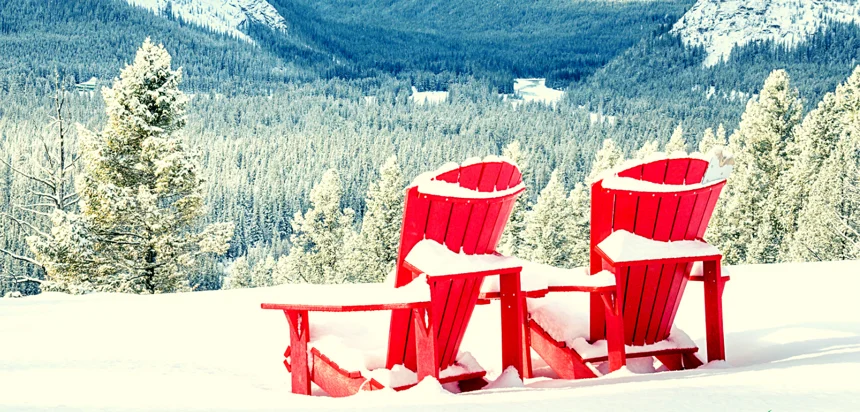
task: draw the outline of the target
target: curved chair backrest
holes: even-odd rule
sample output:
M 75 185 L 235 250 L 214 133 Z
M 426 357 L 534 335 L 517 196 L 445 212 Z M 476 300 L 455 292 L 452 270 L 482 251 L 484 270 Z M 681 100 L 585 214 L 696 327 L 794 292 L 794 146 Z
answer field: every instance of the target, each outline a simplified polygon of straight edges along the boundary
M 695 158 L 674 158 L 657 160 L 636 165 L 616 173 L 616 177 L 633 179 L 659 185 L 645 185 L 619 188 L 607 183 L 608 179 L 599 180 L 592 185 L 590 273 L 594 274 L 604 269 L 600 257 L 595 254 L 595 247 L 615 230 L 625 230 L 646 238 L 661 241 L 702 240 L 720 193 L 727 181 L 722 180 L 702 185 L 702 181 L 710 162 Z M 639 345 L 655 343 L 668 337 L 692 264 L 672 264 L 631 267 L 617 279 L 619 300 L 623 301 L 626 340 L 628 345 Z
M 400 287 L 412 281 L 416 275 L 403 266 L 405 258 L 418 242 L 425 239 L 431 239 L 448 247 L 451 251 L 469 255 L 494 253 L 518 196 L 522 191 L 522 176 L 517 166 L 510 162 L 496 157 L 489 157 L 481 161 L 468 161 L 462 165 L 449 164 L 436 171 L 418 177 L 411 187 L 407 188 L 403 223 L 397 262 L 395 286 Z M 480 291 L 483 277 L 431 283 L 432 316 L 437 338 L 437 353 L 441 370 L 453 364 Z M 410 369 L 415 369 L 414 333 L 411 333 L 411 311 L 393 311 L 392 316 L 387 365 L 403 364 Z

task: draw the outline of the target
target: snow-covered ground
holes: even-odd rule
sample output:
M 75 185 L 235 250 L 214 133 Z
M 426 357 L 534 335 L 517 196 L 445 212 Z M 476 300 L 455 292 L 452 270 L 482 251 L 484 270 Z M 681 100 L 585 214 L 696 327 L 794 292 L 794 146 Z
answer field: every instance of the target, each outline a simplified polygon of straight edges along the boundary
M 410 96 L 411 101 L 416 105 L 431 104 L 435 104 L 444 102 L 448 99 L 449 92 L 445 91 L 429 91 L 419 92 L 416 87 L 412 86 L 412 93 Z
M 568 381 L 551 379 L 553 373 L 536 360 L 538 378 L 527 380 L 523 389 L 508 375 L 495 384 L 495 389 L 453 396 L 429 380 L 408 391 L 367 393 L 344 399 L 296 396 L 289 393 L 289 376 L 280 362 L 289 338 L 283 313 L 258 309 L 262 301 L 278 301 L 288 287 L 145 296 L 110 294 L 71 296 L 51 293 L 19 299 L 0 299 L 0 410 L 202 410 L 206 411 L 312 409 L 380 409 L 415 412 L 444 409 L 490 411 L 506 410 L 651 411 L 684 410 L 814 411 L 860 411 L 860 298 L 860 262 L 827 263 L 732 267 L 724 299 L 728 364 L 710 364 L 700 370 L 636 374 L 625 370 L 594 380 Z M 496 306 L 480 306 L 462 345 L 487 369 L 492 380 L 500 374 Z M 690 282 L 676 324 L 704 348 L 704 330 L 701 284 Z M 352 329 L 361 329 L 363 321 L 387 323 L 386 313 L 369 314 L 311 314 L 311 327 L 335 320 Z M 630 369 L 647 370 L 650 365 L 632 365 Z
M 243 39 L 247 41 L 252 41 L 242 30 L 248 21 L 255 21 L 276 30 L 287 31 L 286 21 L 274 7 L 265 0 L 125 0 L 130 4 L 146 8 L 153 12 L 161 15 L 169 3 L 174 17 L 180 17 L 186 21 Z
M 761 40 L 774 40 L 787 45 L 792 45 L 806 38 L 828 20 L 847 22 L 860 22 L 860 4 L 856 1 L 834 0 L 700 0 L 673 26 L 672 33 L 679 33 L 685 43 L 704 46 L 709 54 L 705 61 L 706 66 L 714 65 L 729 54 L 734 46 Z
M 515 79 L 514 88 L 514 95 L 526 102 L 541 102 L 547 104 L 552 104 L 561 100 L 564 94 L 564 91 L 550 88 L 546 86 L 546 79 L 540 78 L 522 78 Z

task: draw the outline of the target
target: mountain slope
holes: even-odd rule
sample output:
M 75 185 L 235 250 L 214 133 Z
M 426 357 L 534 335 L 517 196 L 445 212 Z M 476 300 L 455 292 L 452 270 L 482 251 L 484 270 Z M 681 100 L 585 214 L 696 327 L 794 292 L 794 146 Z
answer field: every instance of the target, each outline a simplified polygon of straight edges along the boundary
M 159 15 L 167 15 L 223 33 L 249 41 L 252 39 L 241 29 L 246 29 L 250 22 L 256 22 L 274 30 L 287 31 L 287 23 L 277 10 L 265 0 L 125 0 L 130 4 L 146 8 Z
M 704 47 L 708 54 L 704 62 L 706 66 L 711 66 L 728 56 L 734 47 L 761 40 L 772 40 L 784 45 L 795 45 L 807 37 L 828 21 L 853 22 L 860 20 L 860 5 L 857 1 L 821 0 L 699 0 L 673 27 L 672 32 L 680 35 L 685 44 Z

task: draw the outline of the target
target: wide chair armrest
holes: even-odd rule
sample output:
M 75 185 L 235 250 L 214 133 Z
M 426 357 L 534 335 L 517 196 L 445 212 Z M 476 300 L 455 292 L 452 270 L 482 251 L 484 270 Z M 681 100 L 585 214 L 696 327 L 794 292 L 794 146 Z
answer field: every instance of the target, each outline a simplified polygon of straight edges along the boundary
M 289 311 L 328 312 L 351 312 L 425 308 L 430 306 L 430 291 L 425 278 L 421 277 L 400 288 L 394 288 L 386 284 L 354 284 L 320 285 L 299 284 L 280 287 L 273 289 L 271 300 L 282 303 L 262 303 L 260 308 L 265 309 Z

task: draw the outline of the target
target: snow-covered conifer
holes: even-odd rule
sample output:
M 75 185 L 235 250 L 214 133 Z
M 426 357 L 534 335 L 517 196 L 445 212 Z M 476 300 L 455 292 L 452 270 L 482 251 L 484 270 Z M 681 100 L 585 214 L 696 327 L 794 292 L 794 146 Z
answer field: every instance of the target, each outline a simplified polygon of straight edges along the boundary
M 95 289 L 143 293 L 171 292 L 184 288 L 188 269 L 203 254 L 225 254 L 233 231 L 232 223 L 211 225 L 201 231 L 194 229 L 205 212 L 198 162 L 185 148 L 179 133 L 186 123 L 187 96 L 179 90 L 181 70 L 171 70 L 171 57 L 163 46 L 154 44 L 147 38 L 131 65 L 126 67 L 110 89 L 103 89 L 108 125 L 98 134 L 79 126 L 80 152 L 83 170 L 75 182 L 80 198 L 81 219 L 57 217 L 58 222 L 81 225 L 77 228 L 55 228 L 64 233 L 75 233 L 85 241 L 63 245 L 72 249 L 63 249 L 59 243 L 43 242 L 30 243 L 35 252 L 43 257 L 48 274 L 91 284 Z
M 568 203 L 570 210 L 570 218 L 567 223 L 567 234 L 570 240 L 570 252 L 569 265 L 572 267 L 584 266 L 588 264 L 589 254 L 590 228 L 590 192 L 584 184 L 578 183 L 570 193 L 568 199 Z
M 703 154 L 707 154 L 712 148 L 717 147 L 722 147 L 726 146 L 725 136 L 723 134 L 723 140 L 718 139 L 712 128 L 706 128 L 704 132 L 703 136 L 699 144 L 699 152 Z
M 607 170 L 611 169 L 618 165 L 624 160 L 622 151 L 615 143 L 612 139 L 605 139 L 600 150 L 596 154 L 591 170 L 585 181 L 586 185 L 590 185 L 596 181 L 599 180 L 600 174 Z
M 848 260 L 860 257 L 858 246 L 860 242 L 860 166 L 860 154 L 856 140 L 844 134 L 824 164 L 810 188 L 808 199 L 798 217 L 797 230 L 789 247 L 788 256 L 793 260 L 808 261 Z
M 750 100 L 744 113 L 739 128 L 730 138 L 730 148 L 735 156 L 735 169 L 728 183 L 725 195 L 717 209 L 710 230 L 709 238 L 722 248 L 726 261 L 730 263 L 755 263 L 776 261 L 778 254 L 778 247 L 785 234 L 778 222 L 776 211 L 779 176 L 791 165 L 787 147 L 794 139 L 796 126 L 800 123 L 802 107 L 797 91 L 790 87 L 788 75 L 783 70 L 775 70 L 767 79 L 758 97 Z
M 635 152 L 635 159 L 646 160 L 652 156 L 659 151 L 659 141 L 653 140 L 643 144 L 642 147 Z
M 251 269 L 245 256 L 239 256 L 229 267 L 228 272 L 229 276 L 225 285 L 227 289 L 234 289 L 249 288 L 255 286 Z
M 666 144 L 664 148 L 664 152 L 670 157 L 679 156 L 683 153 L 684 157 L 687 153 L 687 145 L 686 141 L 684 137 L 682 125 L 679 123 L 677 127 L 674 130 L 669 140 Z
M 348 282 L 382 282 L 393 267 L 397 256 L 403 213 L 404 189 L 405 185 L 401 170 L 394 155 L 386 160 L 381 169 L 379 178 L 369 185 L 366 201 L 366 209 L 360 232 L 348 248 L 348 261 L 344 270 Z
M 528 197 L 525 192 L 518 197 L 502 236 L 499 243 L 498 250 L 500 253 L 511 256 L 519 256 L 518 252 L 523 244 L 523 233 L 525 229 L 525 216 L 527 211 L 528 201 Z M 518 141 L 514 140 L 503 148 L 502 155 L 515 163 L 523 174 L 523 180 L 526 179 L 528 168 L 524 154 Z
M 252 283 L 254 287 L 266 287 L 274 285 L 274 271 L 276 267 L 276 262 L 272 256 L 268 255 L 263 261 L 258 261 L 254 266 L 251 273 Z
M 334 169 L 330 169 L 323 176 L 321 181 L 312 190 L 310 194 L 311 208 L 306 213 L 296 212 L 292 224 L 294 233 L 291 238 L 292 247 L 289 254 L 299 253 L 300 258 L 291 258 L 289 273 L 308 282 L 315 283 L 342 283 L 347 275 L 342 271 L 345 255 L 345 244 L 354 236 L 352 228 L 354 213 L 351 209 L 342 210 L 340 205 L 342 193 L 341 183 L 339 175 Z
M 570 267 L 571 263 L 573 242 L 570 226 L 576 220 L 571 211 L 571 206 L 568 200 L 557 169 L 552 173 L 549 181 L 538 197 L 537 201 L 532 208 L 526 215 L 526 228 L 523 234 L 524 242 L 520 255 L 527 260 L 559 267 Z

